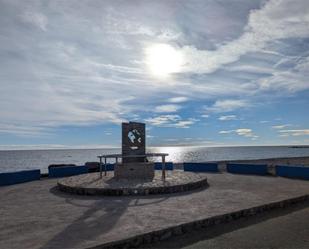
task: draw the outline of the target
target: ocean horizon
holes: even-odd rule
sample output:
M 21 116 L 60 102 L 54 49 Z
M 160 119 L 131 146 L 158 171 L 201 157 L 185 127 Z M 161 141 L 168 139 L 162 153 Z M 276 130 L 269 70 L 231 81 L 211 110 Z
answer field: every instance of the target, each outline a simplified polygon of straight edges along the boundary
M 229 160 L 247 160 L 288 157 L 298 157 L 309 156 L 309 146 L 295 146 L 291 145 L 289 146 L 235 146 L 209 147 L 189 146 L 183 147 L 179 146 L 159 147 L 148 147 L 146 152 L 155 153 L 168 153 L 167 161 L 171 161 L 175 163 L 190 162 L 220 161 Z M 14 150 L 0 150 L 0 172 L 12 172 L 21 170 L 36 169 L 40 169 L 42 173 L 47 172 L 49 164 L 66 164 L 70 163 L 78 165 L 82 165 L 86 162 L 91 161 L 98 161 L 97 155 L 105 154 L 120 153 L 122 149 L 118 148 L 79 149 L 70 149 L 54 148 L 56 149 Z M 114 163 L 111 159 L 109 162 Z

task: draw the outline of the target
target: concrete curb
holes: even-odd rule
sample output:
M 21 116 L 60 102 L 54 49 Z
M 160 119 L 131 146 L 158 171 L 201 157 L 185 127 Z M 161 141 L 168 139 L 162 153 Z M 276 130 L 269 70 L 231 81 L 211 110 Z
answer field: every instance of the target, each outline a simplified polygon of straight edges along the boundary
M 92 188 L 74 187 L 67 185 L 58 182 L 57 185 L 60 191 L 80 195 L 98 195 L 115 196 L 138 195 L 145 195 L 164 194 L 168 194 L 182 192 L 190 191 L 202 188 L 208 187 L 207 177 L 198 181 L 188 183 L 184 184 L 167 186 L 156 187 L 140 188 L 120 188 L 116 189 L 110 188 Z
M 121 240 L 102 244 L 94 247 L 90 247 L 86 249 L 110 249 L 131 248 L 135 248 L 144 245 L 159 241 L 165 240 L 171 237 L 187 233 L 193 230 L 198 230 L 204 228 L 210 227 L 215 225 L 227 223 L 231 221 L 239 219 L 243 217 L 247 217 L 251 216 L 271 210 L 288 207 L 294 204 L 309 201 L 309 195 L 304 195 L 297 197 L 276 202 L 266 204 L 229 213 L 195 221 L 174 226 L 142 234 L 136 236 Z

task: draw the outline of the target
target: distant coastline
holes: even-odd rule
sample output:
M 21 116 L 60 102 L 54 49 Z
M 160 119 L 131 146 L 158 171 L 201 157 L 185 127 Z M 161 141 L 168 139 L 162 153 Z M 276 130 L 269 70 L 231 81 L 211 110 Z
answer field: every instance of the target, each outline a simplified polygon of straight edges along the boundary
M 298 146 L 287 146 L 290 148 L 309 148 L 309 145 L 300 145 Z

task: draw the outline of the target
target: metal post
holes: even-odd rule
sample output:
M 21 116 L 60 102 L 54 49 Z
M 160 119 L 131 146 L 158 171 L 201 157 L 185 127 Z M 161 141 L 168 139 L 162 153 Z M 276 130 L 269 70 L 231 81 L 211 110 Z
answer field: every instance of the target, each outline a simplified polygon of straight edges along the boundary
M 107 174 L 107 165 L 106 160 L 107 160 L 105 156 L 104 159 L 104 165 L 105 173 L 105 177 Z
M 118 165 L 118 157 L 116 157 L 116 165 Z
M 100 168 L 100 178 L 102 178 L 102 158 L 103 157 L 99 156 L 100 162 L 99 166 Z
M 166 174 L 165 169 L 165 157 L 163 154 L 162 159 L 162 178 L 164 182 L 165 180 L 166 176 L 165 172 Z

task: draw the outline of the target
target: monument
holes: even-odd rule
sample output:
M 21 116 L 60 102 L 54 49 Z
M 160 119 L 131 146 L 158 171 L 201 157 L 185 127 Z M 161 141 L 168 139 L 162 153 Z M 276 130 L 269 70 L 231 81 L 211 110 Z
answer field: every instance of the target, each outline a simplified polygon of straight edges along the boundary
M 145 136 L 145 123 L 130 122 L 128 123 L 122 123 L 122 163 L 117 163 L 115 166 L 115 173 L 114 171 L 115 178 L 136 179 L 152 180 L 154 176 L 154 163 L 148 161 L 147 163 L 145 143 L 146 145 Z
M 59 180 L 57 184 L 60 190 L 71 193 L 87 195 L 137 195 L 164 194 L 187 191 L 208 186 L 206 176 L 192 172 L 185 172 L 182 170 L 173 170 L 167 173 L 165 166 L 165 159 L 168 153 L 146 153 L 145 123 L 129 122 L 127 123 L 122 123 L 122 154 L 111 154 L 99 155 L 100 164 L 100 172 L 91 173 L 74 176 Z M 157 170 L 154 169 L 154 163 L 147 160 L 151 157 L 161 157 L 161 167 Z M 107 171 L 107 159 L 115 159 L 114 171 Z M 118 160 L 121 158 L 121 162 Z
M 100 160 L 100 176 L 102 179 L 102 175 L 103 167 L 102 160 L 104 157 L 104 166 L 105 176 L 107 175 L 106 168 L 106 158 L 115 158 L 114 177 L 116 179 L 135 180 L 148 181 L 152 181 L 155 175 L 154 164 L 153 162 L 148 162 L 147 157 L 162 157 L 162 178 L 164 181 L 166 176 L 165 169 L 165 157 L 169 155 L 166 153 L 146 153 L 146 146 L 145 125 L 144 123 L 132 122 L 122 123 L 122 154 L 111 154 L 99 156 L 98 157 Z M 122 162 L 120 164 L 118 158 L 122 158 Z
M 137 156 L 145 155 L 146 151 L 145 128 L 145 124 L 143 123 L 131 122 L 127 123 L 122 123 L 122 155 L 126 156 L 130 156 L 139 155 Z M 138 162 L 145 162 L 146 157 L 124 157 L 122 161 L 123 163 Z

